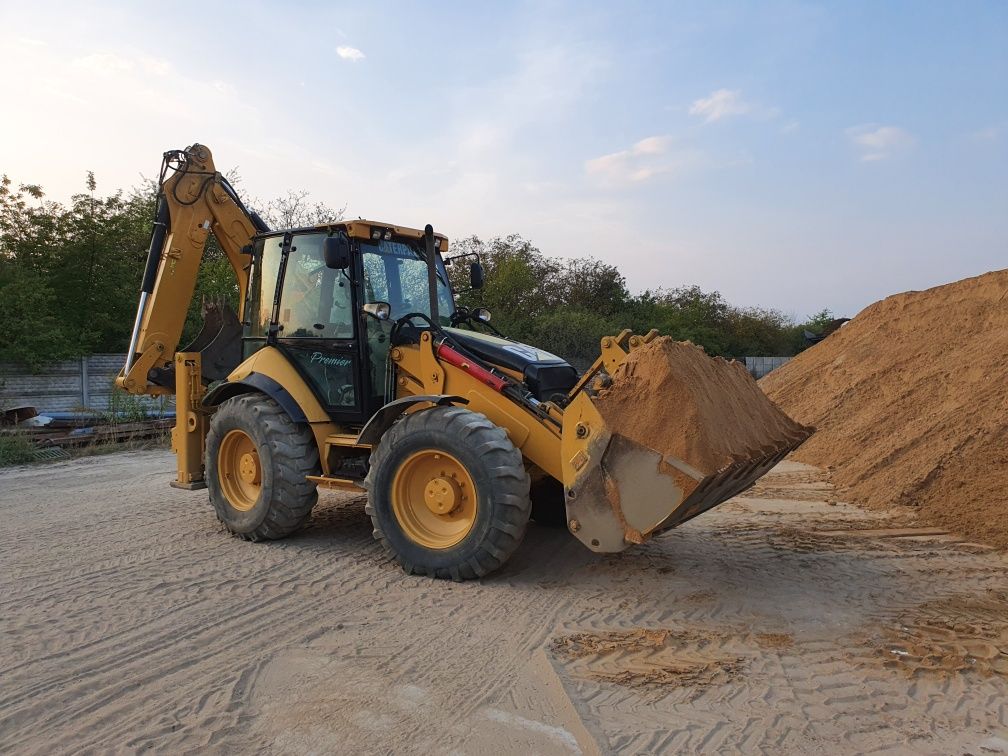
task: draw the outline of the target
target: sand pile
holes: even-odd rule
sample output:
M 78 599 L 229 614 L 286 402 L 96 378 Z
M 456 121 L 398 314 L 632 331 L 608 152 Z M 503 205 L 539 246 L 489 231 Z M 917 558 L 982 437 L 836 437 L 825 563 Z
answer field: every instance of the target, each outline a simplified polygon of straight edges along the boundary
M 629 353 L 629 357 L 614 373 L 612 386 L 599 395 L 595 403 L 612 430 L 642 445 L 680 459 L 709 475 L 744 457 L 749 458 L 763 456 L 777 449 L 796 444 L 811 431 L 794 422 L 770 401 L 741 364 L 710 357 L 700 348 L 688 342 L 677 342 L 668 337 L 661 337 Z
M 1008 273 L 1006 269 L 927 290 L 896 295 L 869 306 L 847 325 L 760 381 L 767 394 L 798 421 L 816 425 L 819 431 L 794 454 L 795 459 L 832 469 L 833 480 L 853 501 L 878 508 L 898 504 L 916 507 L 924 520 L 1008 548 Z

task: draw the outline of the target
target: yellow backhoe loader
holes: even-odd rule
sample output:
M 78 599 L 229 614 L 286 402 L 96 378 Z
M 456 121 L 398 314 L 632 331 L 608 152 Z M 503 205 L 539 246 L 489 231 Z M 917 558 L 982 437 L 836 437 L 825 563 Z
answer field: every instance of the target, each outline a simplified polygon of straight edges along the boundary
M 659 341 L 654 332 L 639 337 L 626 331 L 603 340 L 599 359 L 582 375 L 556 355 L 488 333 L 489 312 L 457 308 L 445 266 L 466 260 L 448 257 L 448 240 L 427 225 L 424 230 L 361 219 L 311 227 L 270 231 L 215 168 L 209 148 L 196 144 L 164 154 L 156 214 L 127 361 L 116 383 L 132 394 L 175 395 L 177 418 L 171 437 L 177 458 L 176 488 L 206 488 L 219 520 L 234 534 L 253 541 L 281 538 L 303 526 L 317 501 L 317 487 L 365 491 L 375 535 L 408 572 L 458 580 L 481 577 L 504 564 L 520 543 L 530 518 L 558 521 L 594 552 L 617 552 L 701 513 L 750 485 L 811 432 L 783 416 L 751 433 L 743 449 L 705 441 L 712 410 L 754 400 L 731 388 L 737 366 L 719 367 L 707 385 L 679 385 L 676 415 L 663 419 L 671 436 L 692 439 L 679 456 L 635 440 L 629 429 L 611 426 L 599 400 L 640 353 Z M 177 350 L 210 233 L 230 261 L 237 283 L 239 313 L 218 306 L 206 308 L 204 328 L 190 346 Z M 482 264 L 469 258 L 471 286 L 482 287 Z

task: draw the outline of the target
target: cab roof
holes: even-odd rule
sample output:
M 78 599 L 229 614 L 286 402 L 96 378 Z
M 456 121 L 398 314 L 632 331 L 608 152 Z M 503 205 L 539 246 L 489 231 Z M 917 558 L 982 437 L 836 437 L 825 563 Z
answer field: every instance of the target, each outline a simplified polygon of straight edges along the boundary
M 269 236 L 292 231 L 328 231 L 338 229 L 343 230 L 349 237 L 359 239 L 370 239 L 377 238 L 373 235 L 377 230 L 378 238 L 383 238 L 386 232 L 390 232 L 393 239 L 421 240 L 425 234 L 423 230 L 383 222 L 364 219 L 346 220 L 301 228 L 272 230 L 261 235 Z M 443 254 L 448 251 L 448 238 L 444 235 L 435 232 L 434 236 L 438 250 Z

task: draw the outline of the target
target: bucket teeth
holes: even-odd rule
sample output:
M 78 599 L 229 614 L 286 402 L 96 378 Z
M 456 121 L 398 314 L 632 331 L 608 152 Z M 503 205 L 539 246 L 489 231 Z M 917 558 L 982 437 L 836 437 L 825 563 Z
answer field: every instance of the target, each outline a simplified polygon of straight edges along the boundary
M 809 436 L 814 431 L 803 427 L 801 433 L 793 433 L 779 443 L 765 445 L 750 455 L 733 455 L 732 463 L 702 480 L 693 491 L 684 498 L 680 505 L 659 524 L 655 530 L 664 530 L 675 526 L 712 508 L 747 489 Z

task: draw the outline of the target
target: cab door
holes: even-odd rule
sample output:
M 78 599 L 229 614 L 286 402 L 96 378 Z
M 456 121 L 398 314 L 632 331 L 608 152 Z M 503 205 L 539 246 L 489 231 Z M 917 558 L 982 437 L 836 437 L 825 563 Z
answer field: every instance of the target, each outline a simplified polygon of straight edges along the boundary
M 360 261 L 362 286 L 361 296 L 364 303 L 382 302 L 389 303 L 391 314 L 390 320 L 380 321 L 372 317 L 365 317 L 363 325 L 365 368 L 370 384 L 369 402 L 372 412 L 394 398 L 395 386 L 387 383 L 390 377 L 388 357 L 392 327 L 395 320 L 411 313 L 431 314 L 430 296 L 426 261 L 416 247 L 399 240 L 360 241 L 356 247 Z M 448 325 L 454 305 L 443 264 L 438 259 L 438 299 L 442 325 Z M 423 329 L 423 323 L 418 319 L 415 324 Z
M 282 281 L 274 307 L 272 328 L 276 344 L 305 379 L 321 403 L 335 420 L 362 422 L 364 413 L 364 398 L 369 391 L 361 371 L 354 289 L 349 271 L 330 269 L 325 264 L 322 247 L 326 232 L 311 232 L 287 234 L 283 239 L 280 264 Z

